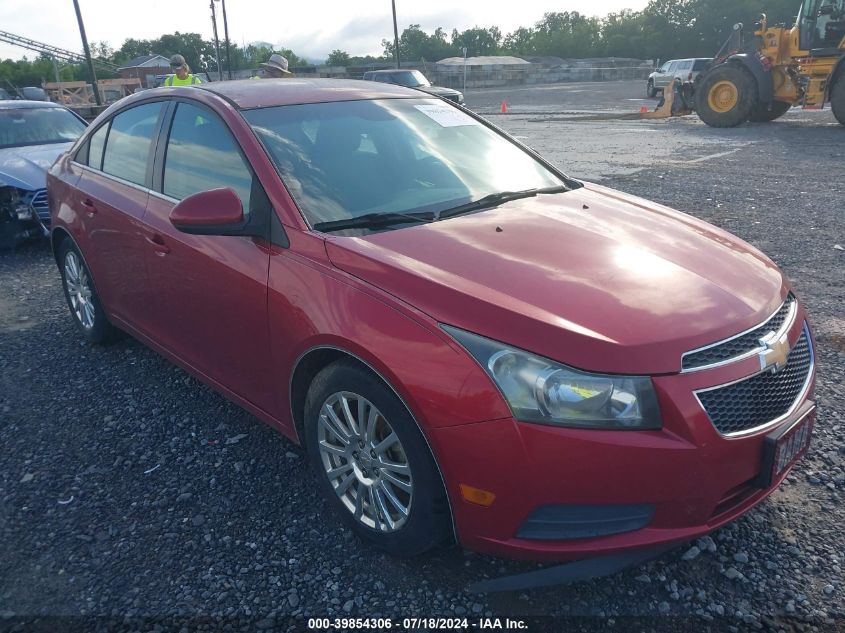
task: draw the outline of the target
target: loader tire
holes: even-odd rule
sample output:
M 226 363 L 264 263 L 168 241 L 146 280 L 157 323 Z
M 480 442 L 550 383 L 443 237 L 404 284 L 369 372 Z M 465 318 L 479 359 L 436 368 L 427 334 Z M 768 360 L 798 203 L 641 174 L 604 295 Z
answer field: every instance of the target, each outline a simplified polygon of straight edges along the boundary
M 845 126 L 845 73 L 840 73 L 838 80 L 831 91 L 830 101 L 832 110 L 839 123 Z
M 757 87 L 753 76 L 741 65 L 733 63 L 725 63 L 709 71 L 696 87 L 696 110 L 701 120 L 709 126 L 723 128 L 737 126 L 748 120 L 758 101 Z
M 779 101 L 772 101 L 769 108 L 763 104 L 759 104 L 752 111 L 748 118 L 749 122 L 770 122 L 782 116 L 791 108 L 791 104 Z

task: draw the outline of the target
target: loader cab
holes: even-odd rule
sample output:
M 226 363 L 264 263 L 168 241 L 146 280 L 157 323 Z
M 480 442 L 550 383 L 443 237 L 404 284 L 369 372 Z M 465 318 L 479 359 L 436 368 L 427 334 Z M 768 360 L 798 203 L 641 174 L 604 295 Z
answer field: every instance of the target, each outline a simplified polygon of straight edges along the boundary
M 816 56 L 822 56 L 835 55 L 845 37 L 845 0 L 805 0 L 800 9 L 797 24 L 799 28 L 799 45 L 802 50 L 816 52 Z

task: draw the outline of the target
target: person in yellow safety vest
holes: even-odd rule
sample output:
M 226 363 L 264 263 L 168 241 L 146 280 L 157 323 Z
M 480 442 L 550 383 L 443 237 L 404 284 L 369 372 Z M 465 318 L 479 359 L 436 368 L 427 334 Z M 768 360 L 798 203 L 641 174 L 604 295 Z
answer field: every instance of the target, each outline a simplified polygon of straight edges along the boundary
M 289 65 L 287 58 L 279 54 L 272 54 L 266 63 L 261 63 L 260 66 L 261 67 L 260 74 L 252 77 L 252 79 L 271 78 L 280 78 L 289 77 L 293 75 L 288 69 Z
M 179 54 L 175 54 L 170 59 L 170 64 L 176 75 L 168 75 L 164 81 L 163 85 L 167 87 L 178 86 L 183 86 L 201 84 L 202 82 L 198 77 L 190 73 L 190 69 L 183 56 Z

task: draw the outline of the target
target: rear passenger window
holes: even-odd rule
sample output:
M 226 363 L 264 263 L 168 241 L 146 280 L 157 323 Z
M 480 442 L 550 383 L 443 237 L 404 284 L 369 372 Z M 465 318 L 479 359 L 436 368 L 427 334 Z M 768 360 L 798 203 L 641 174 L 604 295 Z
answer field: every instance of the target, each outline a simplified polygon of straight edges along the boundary
M 102 169 L 103 152 L 105 145 L 106 138 L 110 124 L 106 123 L 99 128 L 91 137 L 88 144 L 88 159 L 86 164 L 95 169 L 100 170 Z
M 195 193 L 222 187 L 232 187 L 241 199 L 245 216 L 250 210 L 250 198 L 253 176 L 241 155 L 237 144 L 224 124 L 217 117 L 206 110 L 187 103 L 179 103 L 172 124 L 166 152 L 163 182 L 163 193 L 179 200 Z
M 112 120 L 103 157 L 102 170 L 106 173 L 140 185 L 146 185 L 146 172 L 152 139 L 162 107 L 162 102 L 143 104 L 116 115 Z M 94 148 L 92 143 L 91 156 L 94 157 Z
M 678 71 L 689 70 L 692 68 L 692 60 L 687 60 L 679 63 L 679 65 L 677 69 Z

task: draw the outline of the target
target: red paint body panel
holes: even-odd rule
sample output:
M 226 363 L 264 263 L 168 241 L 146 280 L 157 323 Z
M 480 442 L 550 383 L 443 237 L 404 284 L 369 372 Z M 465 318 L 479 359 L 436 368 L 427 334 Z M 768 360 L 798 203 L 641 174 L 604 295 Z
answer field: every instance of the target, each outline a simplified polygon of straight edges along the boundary
M 270 371 L 269 328 L 266 309 L 269 250 L 247 237 L 217 236 L 213 238 L 183 233 L 174 228 L 169 218 L 174 202 L 151 195 L 145 224 L 150 239 L 159 242 L 166 252 L 157 249 L 155 244 L 148 244 L 146 261 L 156 313 L 146 322 L 136 322 L 136 326 L 148 332 L 170 351 L 261 408 L 272 412 L 276 386 Z
M 337 237 L 327 240 L 333 264 L 413 304 L 437 320 L 549 357 L 580 369 L 610 373 L 647 374 L 678 372 L 683 353 L 759 324 L 779 306 L 788 291 L 784 279 L 773 263 L 738 239 L 677 212 L 658 208 L 645 210 L 635 203 L 607 196 L 605 190 L 590 186 L 567 193 L 517 201 L 474 215 L 359 238 Z
M 560 194 L 520 200 L 478 214 L 356 238 L 311 232 L 261 145 L 236 108 L 372 98 L 419 97 L 418 92 L 387 84 L 289 79 L 216 83 L 211 86 L 146 91 L 111 106 L 98 121 L 151 99 L 190 99 L 218 112 L 247 157 L 286 233 L 287 247 L 255 238 L 188 235 L 175 229 L 169 219 L 174 200 L 117 181 L 61 157 L 48 176 L 54 237 L 68 233 L 82 251 L 110 319 L 297 442 L 289 387 L 298 360 L 313 349 L 334 348 L 359 358 L 385 379 L 407 406 L 429 444 L 446 483 L 459 542 L 470 548 L 499 555 L 544 560 L 569 559 L 694 538 L 740 515 L 771 492 L 747 487 L 760 471 L 764 438 L 774 427 L 731 438 L 719 435 L 693 392 L 751 376 L 760 370 L 758 356 L 701 371 L 680 374 L 681 354 L 754 327 L 771 315 L 789 293 L 788 282 L 768 257 L 726 232 L 665 207 L 595 185 Z M 516 422 L 501 393 L 478 363 L 439 326 L 447 323 L 585 370 L 652 376 L 664 426 L 655 431 L 600 431 Z M 564 541 L 532 541 L 515 537 L 530 512 L 546 504 L 646 504 L 657 507 L 647 528 L 613 536 Z M 462 501 L 461 483 L 494 492 L 497 499 L 489 508 Z M 788 335 L 790 347 L 797 341 L 807 316 L 801 305 Z M 794 410 L 810 401 L 813 380 Z M 88 214 L 87 199 L 97 208 Z

